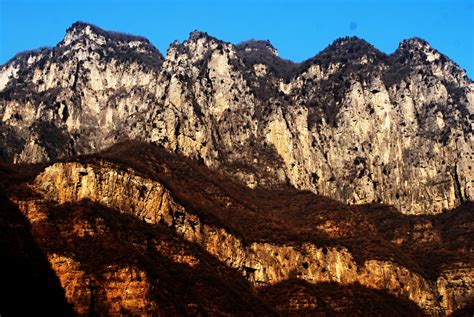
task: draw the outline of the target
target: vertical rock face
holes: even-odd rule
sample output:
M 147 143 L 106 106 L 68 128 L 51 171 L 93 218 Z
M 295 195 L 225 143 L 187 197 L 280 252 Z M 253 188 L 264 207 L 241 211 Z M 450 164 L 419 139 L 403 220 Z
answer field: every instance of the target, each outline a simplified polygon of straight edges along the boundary
M 1 108 L 3 126 L 9 128 L 17 126 L 9 131 L 18 143 L 10 144 L 2 151 L 13 155 L 14 161 L 38 162 L 92 150 L 120 139 L 122 124 L 132 126 L 141 121 L 145 110 L 144 105 L 123 100 L 138 93 L 144 97 L 140 91 L 148 90 L 156 80 L 157 72 L 162 62 L 162 56 L 147 40 L 138 37 L 106 33 L 90 25 L 76 23 L 68 31 L 63 41 L 53 49 L 43 49 L 39 51 L 23 53 L 11 61 L 9 67 L 21 70 L 11 77 L 2 93 L 11 106 Z M 134 118 L 117 117 L 120 113 L 134 113 Z M 20 125 L 14 124 L 18 120 L 22 121 Z M 85 137 L 83 141 L 79 134 Z
M 15 201 L 31 225 L 31 231 L 46 255 L 64 290 L 66 299 L 70 303 L 75 314 L 79 316 L 102 316 L 119 315 L 142 316 L 201 314 L 238 315 L 271 315 L 271 310 L 253 294 L 251 287 L 242 277 L 208 254 L 161 225 L 149 225 L 133 215 L 127 215 L 91 201 L 70 202 L 59 205 L 44 199 L 37 195 Z M 55 311 L 53 306 L 49 311 Z
M 86 316 L 92 314 L 100 314 L 106 312 L 110 315 L 118 315 L 126 313 L 132 313 L 136 316 L 143 315 L 151 315 L 158 312 L 157 304 L 150 300 L 148 292 L 151 286 L 146 273 L 133 266 L 119 267 L 110 265 L 105 272 L 101 272 L 101 274 L 87 274 L 81 267 L 81 263 L 70 258 L 61 255 L 51 254 L 49 259 L 52 268 L 58 276 L 65 290 L 68 301 L 72 303 L 76 314 L 80 316 Z
M 201 160 L 208 166 L 224 170 L 250 187 L 274 187 L 286 183 L 351 204 L 378 202 L 391 204 L 404 213 L 411 214 L 437 213 L 473 199 L 473 138 L 474 84 L 458 66 L 420 39 L 405 40 L 391 56 L 383 54 L 364 41 L 356 38 L 340 39 L 314 57 L 298 65 L 280 58 L 269 42 L 253 41 L 233 45 L 196 31 L 183 43 L 174 42 L 169 48 L 165 58 L 144 38 L 105 31 L 86 23 L 74 23 L 57 47 L 19 54 L 0 68 L 1 159 L 17 162 L 39 162 L 97 151 L 125 139 L 138 139 L 159 144 L 172 151 Z
M 270 124 L 267 139 L 274 144 L 289 170 L 292 183 L 349 203 L 378 202 L 391 203 L 404 213 L 425 213 L 449 209 L 472 196 L 472 171 L 470 167 L 473 140 L 472 135 L 472 83 L 459 71 L 453 72 L 454 65 L 419 39 L 403 42 L 395 53 L 387 58 L 364 42 L 354 39 L 339 40 L 310 61 L 310 67 L 284 88 L 292 97 L 299 110 L 277 113 Z
M 75 219 L 85 212 L 73 213 L 70 220 L 58 220 L 68 209 L 67 205 L 88 201 L 120 211 L 151 225 L 163 224 L 171 228 L 186 240 L 196 244 L 226 265 L 236 270 L 256 287 L 275 285 L 296 278 L 315 284 L 333 282 L 349 287 L 355 283 L 368 288 L 386 291 L 394 296 L 411 300 L 430 315 L 449 314 L 468 305 L 474 298 L 474 271 L 469 257 L 444 263 L 438 275 L 429 277 L 420 272 L 413 260 L 399 259 L 370 251 L 362 261 L 357 259 L 349 248 L 337 240 L 325 242 L 328 246 L 317 245 L 309 239 L 283 243 L 261 239 L 252 239 L 225 223 L 222 217 L 209 211 L 196 212 L 187 201 L 178 202 L 168 187 L 156 179 L 143 177 L 144 170 L 138 171 L 101 160 L 93 160 L 89 163 L 74 162 L 54 164 L 48 167 L 30 183 L 29 188 L 36 194 L 27 199 L 16 199 L 20 208 L 34 227 L 43 228 L 46 224 L 58 226 L 59 233 L 55 234 L 50 230 L 45 236 L 57 235 L 67 237 L 70 244 L 76 240 L 88 242 L 88 249 L 95 238 L 114 232 L 114 228 L 107 229 L 101 218 L 83 223 Z M 105 266 L 99 278 L 97 274 L 83 271 L 80 261 L 88 261 L 86 256 L 71 258 L 62 253 L 54 252 L 57 248 L 57 242 L 48 247 L 48 257 L 66 292 L 66 296 L 75 306 L 78 313 L 83 316 L 89 312 L 92 298 L 110 313 L 129 311 L 151 314 L 161 310 L 153 296 L 139 297 L 148 292 L 151 286 L 147 273 L 135 265 L 120 266 L 116 263 Z M 409 229 L 411 236 L 400 232 L 401 239 L 409 239 L 408 244 L 417 244 L 416 240 L 430 241 L 444 235 L 433 226 L 416 224 L 418 220 L 414 220 L 415 226 Z M 208 186 L 207 182 L 201 182 L 203 194 L 215 204 L 239 205 L 239 197 Z M 309 235 L 317 235 L 323 232 L 337 238 L 339 230 L 344 230 L 344 221 L 340 222 L 328 215 L 325 224 Z M 191 254 L 173 253 L 164 246 L 158 248 L 175 262 L 185 263 L 193 268 L 202 261 Z M 156 173 L 162 170 L 172 179 L 178 177 L 175 165 L 160 160 L 155 157 L 139 154 L 154 164 Z M 252 216 L 246 211 L 230 217 L 248 217 L 247 221 L 255 221 L 252 217 L 268 217 L 262 209 Z M 66 207 L 55 212 L 48 212 L 48 203 Z M 186 191 L 188 199 L 206 199 L 198 196 L 196 188 L 196 193 Z M 396 238 L 387 248 L 395 248 L 404 243 Z M 278 233 L 278 221 L 268 218 L 265 223 L 274 221 L 273 230 Z M 248 208 L 243 201 L 235 210 L 244 210 Z M 96 294 L 87 288 L 98 283 Z M 385 230 L 366 223 L 375 231 Z M 180 165 L 185 171 L 180 173 L 189 173 L 185 165 Z

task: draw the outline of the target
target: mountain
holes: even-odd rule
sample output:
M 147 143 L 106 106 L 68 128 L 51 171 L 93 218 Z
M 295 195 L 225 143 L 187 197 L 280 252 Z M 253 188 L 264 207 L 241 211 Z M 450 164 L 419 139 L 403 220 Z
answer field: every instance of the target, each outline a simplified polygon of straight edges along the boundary
M 251 187 L 261 186 L 273 188 L 285 183 L 351 204 L 376 202 L 390 204 L 406 214 L 429 214 L 456 207 L 474 196 L 472 161 L 473 83 L 458 66 L 421 39 L 408 39 L 389 57 L 363 40 L 354 37 L 339 39 L 316 56 L 300 64 L 281 59 L 268 41 L 248 41 L 236 46 L 195 30 L 184 43 L 172 43 L 165 58 L 145 38 L 105 31 L 93 25 L 77 22 L 69 28 L 64 39 L 54 48 L 22 53 L 1 67 L 0 84 L 2 160 L 17 162 L 45 162 L 80 154 L 92 153 L 127 139 L 136 139 L 159 144 L 174 152 L 203 161 L 209 167 L 222 169 Z
M 473 141 L 474 84 L 460 67 L 420 38 L 407 39 L 389 56 L 358 37 L 341 38 L 310 59 L 299 63 L 282 59 L 269 41 L 251 40 L 235 45 L 194 30 L 186 41 L 171 43 L 165 57 L 144 37 L 107 31 L 88 23 L 76 22 L 68 29 L 63 40 L 54 47 L 20 53 L 0 67 L 0 195 L 4 209 L 0 214 L 0 227 L 5 229 L 0 245 L 10 265 L 4 281 L 13 302 L 30 282 L 34 287 L 24 296 L 47 315 L 49 306 L 58 308 L 51 315 L 317 315 L 446 315 L 471 311 L 474 304 Z M 1 314 L 15 313 L 15 307 L 6 305 Z

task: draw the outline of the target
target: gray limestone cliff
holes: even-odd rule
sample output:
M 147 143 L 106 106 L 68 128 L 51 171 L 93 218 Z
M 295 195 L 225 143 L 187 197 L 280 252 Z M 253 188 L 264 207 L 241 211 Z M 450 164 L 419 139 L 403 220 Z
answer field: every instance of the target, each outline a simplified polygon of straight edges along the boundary
M 403 41 L 393 54 L 386 55 L 362 40 L 355 38 L 341 38 L 315 56 L 302 63 L 294 63 L 280 58 L 268 41 L 250 41 L 235 45 L 221 41 L 201 32 L 193 32 L 185 42 L 171 44 L 165 57 L 144 38 L 105 31 L 95 26 L 79 22 L 68 29 L 65 37 L 57 46 L 19 54 L 0 68 L 0 157 L 3 161 L 24 162 L 50 161 L 79 154 L 94 153 L 125 139 L 137 139 L 162 145 L 169 150 L 202 161 L 209 167 L 223 170 L 250 187 L 277 187 L 283 183 L 352 204 L 378 202 L 392 205 L 406 214 L 430 214 L 453 208 L 474 198 L 473 146 L 474 84 L 458 66 L 423 40 L 413 39 Z

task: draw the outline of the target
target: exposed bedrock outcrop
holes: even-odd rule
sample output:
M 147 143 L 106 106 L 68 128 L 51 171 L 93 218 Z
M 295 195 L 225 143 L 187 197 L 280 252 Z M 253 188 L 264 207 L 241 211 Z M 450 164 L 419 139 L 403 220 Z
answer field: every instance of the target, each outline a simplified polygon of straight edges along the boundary
M 453 208 L 474 197 L 473 137 L 474 85 L 462 69 L 421 39 L 405 40 L 394 53 L 388 56 L 358 38 L 341 38 L 314 57 L 298 64 L 279 58 L 270 43 L 253 41 L 235 45 L 219 40 L 201 32 L 193 32 L 185 42 L 172 44 L 164 57 L 144 38 L 108 32 L 84 23 L 76 23 L 68 30 L 64 39 L 54 48 L 20 54 L 0 68 L 0 159 L 18 162 L 38 162 L 98 151 L 124 139 L 137 139 L 162 145 L 171 151 L 201 160 L 208 166 L 225 171 L 250 187 L 273 187 L 285 183 L 350 204 L 378 202 L 392 205 L 406 214 L 430 214 Z
M 323 247 L 308 243 L 296 245 L 261 242 L 244 243 L 241 238 L 230 233 L 225 229 L 202 221 L 198 215 L 191 210 L 187 210 L 173 198 L 173 194 L 159 182 L 140 176 L 131 169 L 121 169 L 106 161 L 100 161 L 93 164 L 72 163 L 57 163 L 48 167 L 29 186 L 42 197 L 37 200 L 17 201 L 20 207 L 30 220 L 34 218 L 35 206 L 43 201 L 51 201 L 59 204 L 89 200 L 134 216 L 148 223 L 163 223 L 172 228 L 187 240 L 195 243 L 227 265 L 238 270 L 257 287 L 274 284 L 293 278 L 303 279 L 311 283 L 326 282 L 335 282 L 346 284 L 357 282 L 366 287 L 386 290 L 392 294 L 410 299 L 430 314 L 448 314 L 469 304 L 474 298 L 474 269 L 468 267 L 445 270 L 436 280 L 431 280 L 394 261 L 376 259 L 367 259 L 362 263 L 355 261 L 350 251 L 344 247 Z M 67 293 L 72 296 L 67 287 L 71 272 L 62 274 L 59 268 L 58 273 Z M 52 257 L 53 269 L 59 258 Z

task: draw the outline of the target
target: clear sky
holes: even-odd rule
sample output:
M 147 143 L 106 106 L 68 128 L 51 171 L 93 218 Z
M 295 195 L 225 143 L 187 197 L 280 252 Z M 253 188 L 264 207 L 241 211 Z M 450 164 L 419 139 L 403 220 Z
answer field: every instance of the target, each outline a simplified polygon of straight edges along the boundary
M 283 57 L 298 62 L 313 56 L 339 37 L 356 34 L 386 53 L 392 53 L 403 39 L 416 36 L 426 39 L 435 48 L 447 55 L 468 72 L 470 79 L 474 78 L 474 0 L 431 0 L 353 1 L 329 0 L 323 1 L 283 0 L 239 0 L 188 1 L 182 0 L 159 1 L 131 0 L 124 1 L 118 0 L 0 0 L 0 65 L 20 51 L 45 46 L 54 46 L 61 40 L 67 28 L 77 20 L 93 23 L 103 28 L 146 36 L 164 55 L 171 41 L 186 39 L 191 31 L 198 29 L 223 40 L 235 43 L 249 39 L 269 39 Z

